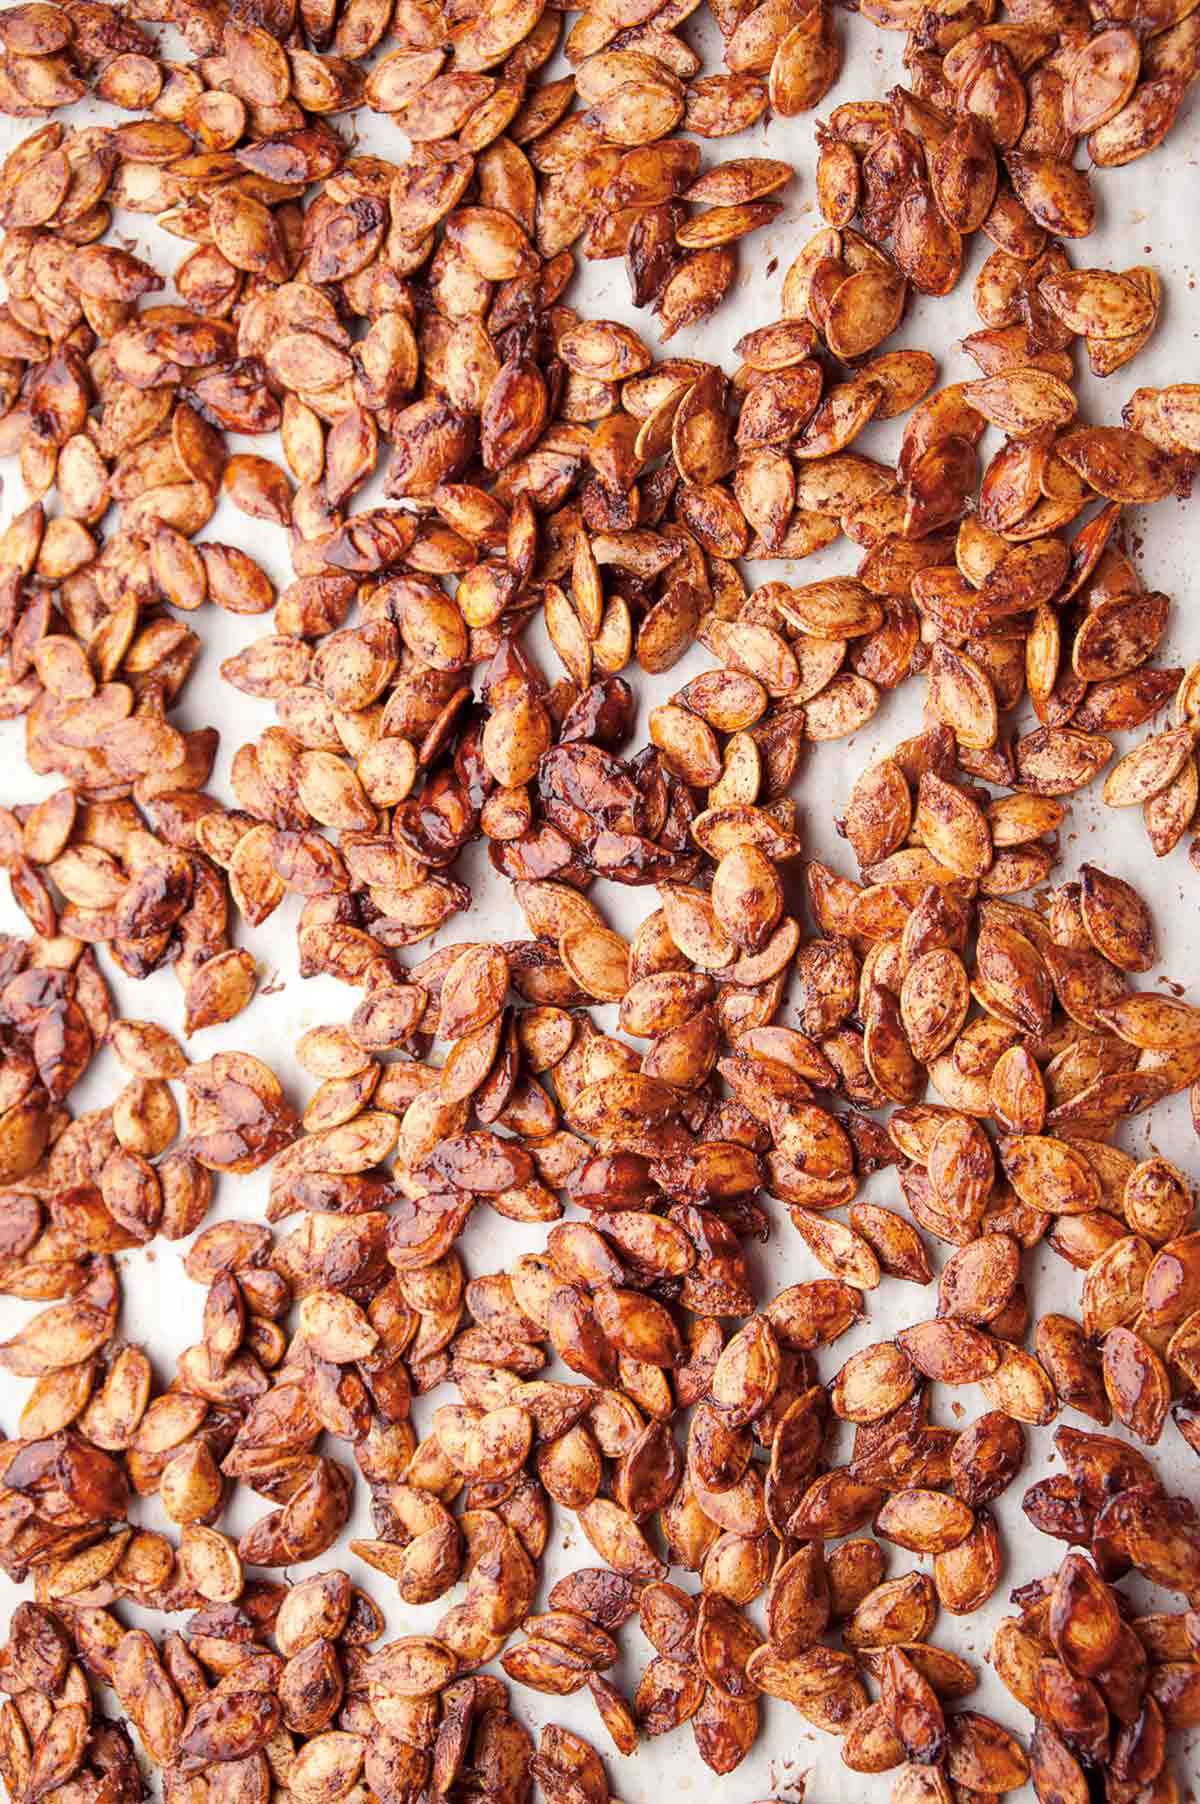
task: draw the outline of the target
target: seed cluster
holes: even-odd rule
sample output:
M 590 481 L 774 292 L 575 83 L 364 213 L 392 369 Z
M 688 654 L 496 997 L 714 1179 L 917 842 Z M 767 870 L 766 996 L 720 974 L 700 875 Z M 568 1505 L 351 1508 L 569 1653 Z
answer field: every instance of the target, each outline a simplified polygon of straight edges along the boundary
M 1090 1546 L 1091 1559 L 1071 1551 L 1055 1572 L 1012 1593 L 1021 1615 L 1003 1619 L 992 1642 L 991 1660 L 1004 1685 L 1038 1719 L 1029 1750 L 1030 1771 L 1039 1799 L 1084 1800 L 1090 1795 L 1087 1769 L 1102 1760 L 1107 1796 L 1173 1799 L 1181 1795 L 1165 1761 L 1170 1730 L 1193 1728 L 1200 1719 L 1196 1611 L 1137 1615 L 1115 1582 L 1132 1570 L 1167 1589 L 1194 1597 L 1200 1570 L 1188 1532 L 1196 1518 L 1190 1503 L 1165 1493 L 1149 1463 L 1133 1449 L 1108 1437 L 1062 1429 L 1054 1437 L 1066 1469 L 1059 1491 L 1063 1505 L 1073 1499 L 1077 1523 L 1067 1528 L 1064 1515 L 1048 1532 Z
M 1108 806 L 1141 806 L 1154 853 L 1168 855 L 1197 818 L 1200 669 L 1156 667 L 1171 602 L 1143 588 L 1122 536 L 1122 509 L 1187 494 L 1200 451 L 1200 383 L 1134 390 L 1117 426 L 1079 419 L 1073 345 L 1107 377 L 1156 331 L 1163 297 L 1155 270 L 1073 267 L 1064 245 L 1095 225 L 1094 170 L 1155 149 L 1200 71 L 1196 1 L 865 0 L 871 21 L 906 33 L 906 88 L 837 107 L 817 129 L 820 228 L 785 272 L 779 315 L 738 340 L 736 370 L 651 348 L 712 314 L 736 282 L 736 242 L 779 216 L 790 165 L 753 155 L 702 165 L 701 144 L 819 106 L 842 63 L 828 0 L 710 0 L 727 68 L 708 75 L 681 31 L 697 0 L 603 0 L 571 21 L 539 0 L 273 0 L 123 7 L 30 0 L 0 13 L 0 110 L 37 123 L 0 169 L 0 452 L 17 455 L 28 504 L 0 538 L 0 716 L 25 719 L 28 764 L 62 785 L 38 805 L 0 809 L 0 859 L 31 932 L 0 943 L 0 1291 L 46 1305 L 0 1346 L 0 1367 L 34 1382 L 0 1462 L 0 1565 L 32 1586 L 0 1650 L 0 1773 L 15 1804 L 139 1804 L 144 1753 L 171 1804 L 483 1804 L 610 1804 L 605 1766 L 583 1737 L 551 1724 L 534 1744 L 499 1677 L 554 1698 L 586 1691 L 616 1751 L 684 1726 L 717 1774 L 746 1758 L 770 1697 L 837 1738 L 852 1772 L 895 1772 L 894 1804 L 983 1804 L 1032 1780 L 1042 1804 L 1176 1804 L 1166 1735 L 1200 1722 L 1197 1612 L 1136 1616 L 1119 1583 L 1132 1570 L 1200 1605 L 1200 1517 L 1127 1439 L 1059 1426 L 1060 1469 L 1024 1491 L 1028 1522 L 1073 1549 L 1000 1626 L 991 1663 L 1037 1724 L 1030 1745 L 969 1705 L 977 1669 L 932 1636 L 996 1595 L 1005 1567 L 994 1504 L 1025 1468 L 1027 1433 L 1070 1409 L 1153 1446 L 1171 1422 L 1200 1454 L 1200 1240 L 1188 1176 L 1112 1143 L 1128 1119 L 1185 1090 L 1200 1132 L 1200 1008 L 1135 982 L 1156 964 L 1152 911 L 1128 881 L 1090 861 L 1052 887 L 1071 798 L 1101 776 Z M 359 992 L 349 1019 L 308 1030 L 296 1054 L 316 1088 L 299 1112 L 262 1059 L 231 1051 L 200 1061 L 158 1022 L 116 1017 L 101 970 L 176 972 L 187 1041 L 251 1003 L 258 971 L 233 930 L 263 922 L 297 895 L 299 966 Z M 910 674 L 925 677 L 925 727 L 859 775 L 839 822 L 856 874 L 807 858 L 792 791 L 808 747 L 856 732 Z M 211 606 L 271 623 L 220 669 L 277 719 L 232 758 L 233 806 L 208 791 L 219 735 L 173 725 Z M 205 1291 L 201 1335 L 165 1378 L 122 1333 L 120 1252 L 190 1236 L 182 1268 Z M 976 229 L 994 244 L 975 285 L 974 379 L 942 386 L 930 352 L 882 349 L 915 294 L 948 293 Z M 517 898 L 527 937 L 410 953 L 472 903 L 457 860 L 478 839 Z M 433 1629 L 383 1644 L 384 1615 L 343 1569 L 272 1578 L 338 1549 L 362 1484 L 374 1534 L 348 1546 L 410 1608 L 444 1604 Z M 566 304 L 576 257 L 623 259 L 645 334 Z M 777 1224 L 775 1198 L 824 1275 L 760 1298 L 747 1248 Z M 286 536 L 294 579 L 280 591 L 249 553 L 202 537 L 221 499 Z M 505 1270 L 469 1270 L 467 1222 L 486 1210 L 546 1232 Z M 855 574 L 748 587 L 737 560 L 800 559 L 846 538 L 861 554 Z M 884 1281 L 930 1288 L 906 1328 L 833 1363 Z M 1080 1275 L 1078 1309 L 1033 1317 L 1023 1274 L 1043 1243 Z M 651 710 L 640 750 L 631 671 L 666 674 L 698 640 L 715 662 Z M 206 1220 L 216 1183 L 270 1165 L 266 1220 Z M 188 246 L 171 279 L 109 234 L 141 212 Z M 556 1511 L 570 1515 L 597 1559 L 538 1594 Z M 69 1093 L 104 1046 L 129 1079 L 107 1108 L 72 1117 Z M 603 880 L 653 889 L 655 905 L 628 940 L 605 920 Z M 360 106 L 394 119 L 411 152 L 395 163 L 353 147 Z M 90 93 L 133 119 L 79 128 L 45 117 Z M 894 467 L 853 448 L 870 423 L 905 417 Z M 626 1696 L 612 1678 L 635 1620 L 653 1653 Z M 237 1540 L 220 1526 L 239 1483 L 269 1506 Z M 987 1407 L 946 1426 L 934 1401 L 970 1384 Z M 159 1637 L 124 1620 L 122 1604 L 188 1618 Z M 1121 755 L 1113 739 L 1172 705 L 1171 721 Z M 537 616 L 559 665 L 547 674 L 521 636 Z M 283 463 L 225 442 L 279 433 Z M 151 23 L 177 27 L 191 60 L 168 60 Z M 890 1167 L 901 1208 L 859 1194 Z

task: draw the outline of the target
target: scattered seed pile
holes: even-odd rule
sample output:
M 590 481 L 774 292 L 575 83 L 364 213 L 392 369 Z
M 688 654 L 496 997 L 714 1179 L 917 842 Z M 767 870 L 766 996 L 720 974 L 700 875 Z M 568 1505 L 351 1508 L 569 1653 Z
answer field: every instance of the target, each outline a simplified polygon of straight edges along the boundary
M 1101 775 L 1107 804 L 1141 807 L 1153 852 L 1168 855 L 1197 817 L 1200 670 L 1154 666 L 1171 602 L 1144 592 L 1122 541 L 1122 508 L 1186 494 L 1200 453 L 1200 383 L 1134 391 L 1117 426 L 1079 420 L 1074 343 L 1103 377 L 1130 362 L 1155 330 L 1163 296 L 1155 270 L 1074 266 L 1064 247 L 1096 222 L 1095 171 L 1155 149 L 1200 70 L 1196 0 L 868 2 L 874 23 L 906 32 L 906 87 L 839 107 L 817 128 L 820 228 L 785 273 L 780 314 L 742 337 L 735 372 L 651 347 L 712 314 L 736 281 L 738 240 L 778 217 L 791 167 L 756 155 L 702 165 L 701 143 L 818 106 L 841 69 L 840 31 L 825 0 L 710 0 L 727 68 L 708 75 L 681 31 L 697 0 L 607 0 L 571 20 L 538 0 L 31 4 L 0 12 L 0 109 L 36 123 L 0 171 L 0 452 L 17 455 L 28 503 L 0 539 L 0 714 L 24 718 L 29 766 L 62 785 L 40 804 L 0 810 L 0 857 L 31 932 L 0 944 L 0 1288 L 46 1306 L 0 1348 L 0 1365 L 34 1384 L 0 1462 L 0 1564 L 33 1587 L 0 1648 L 0 1771 L 15 1804 L 139 1804 L 145 1755 L 171 1804 L 491 1804 L 610 1804 L 605 1766 L 581 1736 L 548 1725 L 535 1749 L 500 1677 L 551 1696 L 589 1691 L 601 1736 L 621 1753 L 687 1723 L 708 1766 L 728 1774 L 752 1748 L 767 1696 L 838 1738 L 849 1769 L 895 1773 L 895 1804 L 984 1804 L 1032 1779 L 1042 1804 L 1176 1804 L 1167 1737 L 1200 1723 L 1198 1610 L 1137 1615 L 1119 1585 L 1132 1572 L 1200 1607 L 1200 1517 L 1126 1438 L 1059 1426 L 1060 1467 L 1023 1492 L 1029 1523 L 1071 1546 L 1055 1573 L 1015 1594 L 990 1658 L 1036 1726 L 1029 1744 L 969 1706 L 977 1669 L 931 1636 L 996 1594 L 1005 1564 L 992 1506 L 1024 1469 L 1027 1433 L 1069 1409 L 1153 1446 L 1170 1423 L 1200 1453 L 1200 1240 L 1187 1176 L 1113 1144 L 1121 1123 L 1188 1087 L 1200 1127 L 1200 1010 L 1133 981 L 1155 965 L 1154 922 L 1140 893 L 1093 862 L 1048 890 L 1071 797 Z M 300 967 L 360 991 L 349 1020 L 308 1031 L 296 1051 L 316 1087 L 299 1115 L 264 1062 L 239 1051 L 197 1062 L 164 1025 L 115 1017 L 102 971 L 176 973 L 187 1037 L 242 1011 L 258 975 L 234 928 L 264 920 L 296 894 Z M 926 727 L 861 773 L 840 823 L 857 875 L 806 859 L 791 792 L 807 746 L 861 729 L 889 689 L 924 675 Z M 278 717 L 232 759 L 233 807 L 206 791 L 219 736 L 172 725 L 211 606 L 272 621 L 221 673 Z M 191 1239 L 183 1269 L 205 1292 L 202 1335 L 164 1376 L 121 1334 L 118 1254 L 155 1238 Z M 975 230 L 994 244 L 976 284 L 975 379 L 944 386 L 927 351 L 881 349 L 915 294 L 948 293 Z M 434 1630 L 381 1645 L 383 1614 L 337 1567 L 288 1585 L 268 1576 L 336 1549 L 362 1483 L 375 1536 L 349 1545 L 411 1608 L 447 1601 Z M 471 904 L 455 861 L 478 838 L 520 902 L 529 936 L 405 955 Z M 825 1276 L 758 1298 L 745 1249 L 780 1220 L 776 1198 Z M 565 303 L 577 258 L 623 258 L 645 335 Z M 247 552 L 202 537 L 220 498 L 286 534 L 294 578 L 281 592 Z M 509 1270 L 468 1272 L 459 1237 L 486 1209 L 547 1231 Z M 845 537 L 860 555 L 855 574 L 747 589 L 738 559 L 800 559 Z M 1032 1318 L 1022 1263 L 1042 1243 L 1079 1273 L 1077 1311 Z M 698 639 L 716 662 L 653 710 L 639 750 L 630 672 L 666 673 Z M 834 1364 L 883 1281 L 914 1285 L 911 1326 Z M 271 1164 L 267 1220 L 205 1223 L 217 1178 Z M 554 1509 L 571 1514 L 597 1558 L 538 1595 Z M 128 1075 L 110 1107 L 73 1117 L 69 1094 L 103 1045 Z M 170 279 L 117 239 L 142 212 L 187 246 Z M 601 878 L 657 892 L 631 942 L 606 925 Z M 412 148 L 397 163 L 354 151 L 356 109 L 389 115 Z M 988 1407 L 955 1428 L 934 1419 L 934 1391 L 972 1384 Z M 90 93 L 134 118 L 80 129 L 45 117 Z M 654 1654 L 626 1696 L 611 1677 L 635 1617 Z M 894 468 L 852 448 L 870 422 L 904 416 Z M 239 1482 L 268 1506 L 238 1542 L 219 1523 Z M 123 1603 L 188 1617 L 160 1637 L 126 1624 Z M 543 672 L 521 637 L 537 615 L 559 663 Z M 895 1171 L 896 1209 L 858 1195 L 882 1167 Z M 142 21 L 175 27 L 189 60 L 172 62 Z M 225 442 L 278 433 L 285 465 Z M 153 1497 L 174 1533 L 141 1526 L 136 1500 Z

